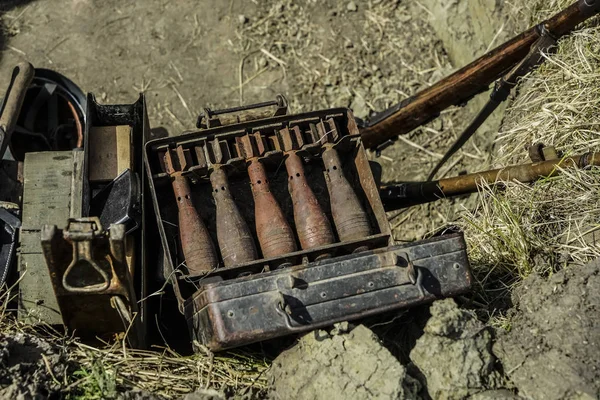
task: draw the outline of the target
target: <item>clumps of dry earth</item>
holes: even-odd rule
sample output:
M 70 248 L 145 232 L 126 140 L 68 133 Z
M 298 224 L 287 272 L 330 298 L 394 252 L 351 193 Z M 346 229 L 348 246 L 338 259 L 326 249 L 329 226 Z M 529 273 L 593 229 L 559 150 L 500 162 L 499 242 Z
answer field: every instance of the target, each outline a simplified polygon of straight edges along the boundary
M 430 308 L 431 316 L 411 351 L 408 365 L 404 366 L 382 345 L 372 331 L 361 324 L 348 332 L 338 329 L 331 332 L 319 331 L 305 335 L 295 346 L 281 354 L 273 363 L 268 373 L 272 398 L 324 399 L 342 397 L 348 399 L 376 398 L 381 399 L 444 399 L 448 400 L 471 399 L 485 400 L 498 399 L 595 399 L 600 393 L 600 319 L 597 313 L 600 305 L 600 262 L 594 261 L 586 265 L 561 271 L 549 279 L 532 274 L 513 293 L 514 308 L 509 311 L 510 329 L 496 329 L 481 322 L 474 312 L 459 308 L 453 299 L 437 301 Z
M 600 359 L 600 319 L 598 313 L 600 306 L 600 262 L 596 260 L 586 265 L 568 268 L 555 274 L 549 279 L 533 274 L 522 282 L 513 294 L 514 307 L 507 316 L 510 321 L 510 329 L 501 331 L 494 346 L 494 352 L 502 363 L 506 375 L 518 390 L 520 395 L 526 398 L 561 399 L 596 399 L 600 393 L 600 369 L 598 363 Z
M 459 309 L 453 299 L 449 299 L 436 302 L 431 306 L 431 316 L 424 328 L 424 334 L 417 341 L 410 354 L 410 358 L 418 374 L 426 385 L 428 394 L 434 399 L 461 399 L 473 394 L 502 387 L 504 383 L 502 375 L 499 371 L 497 361 L 491 350 L 493 335 L 492 330 L 477 319 L 476 315 L 470 311 Z
M 315 331 L 303 336 L 296 345 L 282 353 L 273 363 L 268 373 L 272 399 L 321 399 L 332 398 L 357 399 L 364 398 L 401 399 L 414 399 L 421 388 L 419 382 L 408 374 L 405 368 L 386 348 L 382 347 L 376 335 L 362 324 L 348 331 L 347 322 L 343 329 L 337 328 L 330 332 Z
M 65 350 L 37 336 L 21 332 L 3 332 L 0 336 L 0 398 L 12 399 L 21 396 L 28 398 L 38 397 L 42 398 L 58 396 L 62 388 L 62 383 L 66 382 L 69 367 Z

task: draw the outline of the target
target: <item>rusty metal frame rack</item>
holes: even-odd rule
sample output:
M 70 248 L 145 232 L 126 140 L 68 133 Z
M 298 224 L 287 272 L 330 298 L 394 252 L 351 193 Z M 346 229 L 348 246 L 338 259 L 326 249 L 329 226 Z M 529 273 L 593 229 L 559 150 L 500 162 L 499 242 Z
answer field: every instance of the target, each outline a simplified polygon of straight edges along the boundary
M 273 269 L 284 259 L 292 260 L 292 264 L 306 264 L 313 261 L 322 253 L 332 250 L 336 256 L 352 253 L 353 249 L 365 244 L 372 248 L 386 247 L 393 244 L 390 230 L 366 154 L 360 143 L 358 128 L 350 110 L 341 108 L 293 115 L 284 115 L 187 133 L 180 136 L 153 140 L 146 144 L 146 167 L 159 230 L 165 254 L 164 277 L 171 278 L 182 312 L 184 301 L 198 289 L 200 284 L 208 279 L 231 279 L 243 275 L 263 272 Z M 359 189 L 357 193 L 367 212 L 374 234 L 366 238 L 348 242 L 339 242 L 323 247 L 299 251 L 270 259 L 260 259 L 231 267 L 220 267 L 196 281 L 176 272 L 182 261 L 177 241 L 177 217 L 173 194 L 168 177 L 161 162 L 161 153 L 178 146 L 189 148 L 217 139 L 232 143 L 239 137 L 252 132 L 270 133 L 294 125 L 305 125 L 334 117 L 346 133 L 338 146 L 345 160 L 344 168 L 354 187 Z M 245 160 L 234 152 L 228 163 L 231 168 L 230 183 L 238 198 L 237 202 L 249 226 L 253 227 L 252 197 L 245 169 Z M 192 187 L 195 207 L 207 222 L 214 244 L 216 240 L 215 228 L 210 219 L 214 214 L 210 186 L 207 182 L 206 171 L 193 166 L 183 174 L 195 183 Z M 323 176 L 323 165 L 318 155 L 320 143 L 308 143 L 302 148 L 301 153 L 306 162 L 306 176 L 314 184 L 313 189 L 330 220 L 327 188 Z M 271 147 L 264 157 L 264 162 L 271 176 L 271 186 L 278 189 L 274 190 L 284 212 L 291 219 L 291 204 L 287 192 L 287 175 L 283 166 L 283 151 Z

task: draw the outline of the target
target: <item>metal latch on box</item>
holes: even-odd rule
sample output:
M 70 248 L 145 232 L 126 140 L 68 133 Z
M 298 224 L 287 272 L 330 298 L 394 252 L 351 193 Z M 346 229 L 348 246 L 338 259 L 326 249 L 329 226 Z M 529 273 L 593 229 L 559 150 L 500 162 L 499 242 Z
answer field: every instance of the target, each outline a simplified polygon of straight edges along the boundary
M 83 336 L 87 334 L 112 334 L 125 332 L 131 345 L 136 346 L 142 339 L 137 316 L 138 312 L 133 282 L 132 246 L 125 234 L 125 226 L 121 224 L 112 224 L 109 231 L 104 231 L 97 217 L 69 219 L 67 228 L 63 230 L 51 225 L 44 226 L 41 233 L 42 247 L 64 324 L 70 330 L 76 331 Z

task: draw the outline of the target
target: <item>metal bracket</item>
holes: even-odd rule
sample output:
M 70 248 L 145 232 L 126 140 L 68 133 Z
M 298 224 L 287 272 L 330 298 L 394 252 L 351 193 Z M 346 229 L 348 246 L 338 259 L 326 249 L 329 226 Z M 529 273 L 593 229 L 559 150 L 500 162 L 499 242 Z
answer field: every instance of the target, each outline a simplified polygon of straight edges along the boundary
M 419 267 L 416 267 L 410 258 L 408 252 L 404 252 L 402 257 L 406 260 L 407 264 L 407 274 L 410 281 L 412 285 L 416 286 L 419 292 L 421 298 L 425 298 L 425 292 L 422 284 L 423 280 L 423 276 Z
M 128 265 L 125 226 L 121 224 L 111 225 L 110 231 L 104 231 L 97 217 L 69 219 L 67 227 L 63 230 L 47 225 L 42 228 L 41 243 L 63 321 L 67 328 L 83 335 L 125 332 L 130 343 L 134 347 L 142 341 L 139 319 L 135 318 L 138 312 L 136 298 L 133 286 L 132 266 Z
M 301 331 L 305 330 L 305 327 L 301 326 L 294 326 L 292 322 L 291 313 L 290 308 L 281 292 L 277 292 L 276 300 L 275 304 L 275 308 L 278 314 L 280 314 L 284 319 L 286 327 L 290 332 Z
M 586 17 L 592 16 L 600 11 L 600 0 L 579 0 L 578 4 L 580 12 Z
M 560 158 L 558 153 L 554 146 L 546 146 L 542 143 L 537 143 L 529 147 L 528 151 L 530 159 L 534 163 L 553 160 L 557 160 Z

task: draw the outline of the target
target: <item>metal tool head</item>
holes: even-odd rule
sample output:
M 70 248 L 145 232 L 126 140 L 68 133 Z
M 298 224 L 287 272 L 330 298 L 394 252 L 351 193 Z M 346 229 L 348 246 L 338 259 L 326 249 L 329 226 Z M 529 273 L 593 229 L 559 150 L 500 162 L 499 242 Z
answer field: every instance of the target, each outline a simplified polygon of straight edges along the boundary
M 185 149 L 180 145 L 173 149 L 169 149 L 165 152 L 164 156 L 164 160 L 165 170 L 168 174 L 172 174 L 176 172 L 180 172 L 188 170 L 191 164 L 189 159 L 190 157 L 190 153 L 189 149 Z
M 285 152 L 295 150 L 299 150 L 304 146 L 305 142 L 302 133 L 299 126 L 293 126 L 284 128 L 277 133 L 279 143 L 279 147 Z
M 236 137 L 236 143 L 238 150 L 239 155 L 247 159 L 255 158 L 263 156 L 268 150 L 267 143 L 263 135 L 259 132 L 254 132 L 254 133 L 245 135 L 240 137 Z

